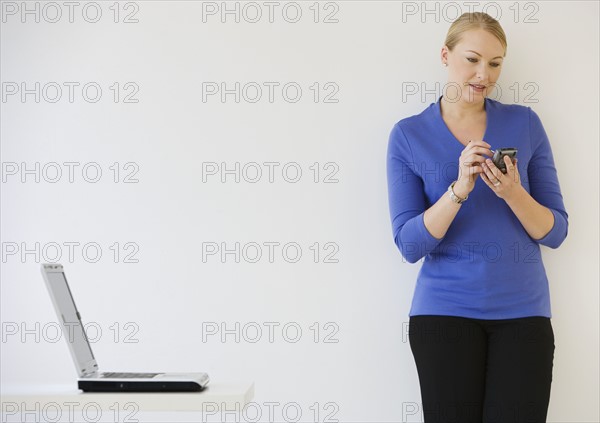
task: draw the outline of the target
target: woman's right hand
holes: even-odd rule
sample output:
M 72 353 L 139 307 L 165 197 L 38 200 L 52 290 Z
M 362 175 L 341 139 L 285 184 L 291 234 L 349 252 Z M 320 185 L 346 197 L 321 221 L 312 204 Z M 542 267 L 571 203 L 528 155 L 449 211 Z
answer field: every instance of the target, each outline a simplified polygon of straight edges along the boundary
M 483 172 L 481 164 L 488 158 L 484 156 L 492 157 L 492 153 L 490 149 L 491 145 L 482 140 L 471 140 L 462 152 L 459 158 L 459 173 L 456 184 L 453 189 L 456 195 L 462 198 L 464 198 L 473 190 L 479 174 Z

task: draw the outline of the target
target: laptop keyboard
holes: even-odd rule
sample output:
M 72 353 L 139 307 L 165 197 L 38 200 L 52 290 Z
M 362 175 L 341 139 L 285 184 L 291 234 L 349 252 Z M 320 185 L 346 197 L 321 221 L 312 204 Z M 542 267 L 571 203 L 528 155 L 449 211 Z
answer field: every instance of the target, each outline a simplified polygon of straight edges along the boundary
M 130 373 L 108 372 L 104 372 L 106 373 L 102 373 L 102 377 L 105 378 L 152 378 L 159 374 L 160 373 Z

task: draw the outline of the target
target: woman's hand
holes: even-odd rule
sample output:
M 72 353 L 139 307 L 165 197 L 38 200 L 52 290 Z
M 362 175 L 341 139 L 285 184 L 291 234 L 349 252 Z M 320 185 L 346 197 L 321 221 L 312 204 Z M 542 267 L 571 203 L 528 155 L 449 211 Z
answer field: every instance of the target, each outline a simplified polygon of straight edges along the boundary
M 491 159 L 487 159 L 482 165 L 483 172 L 481 173 L 481 177 L 495 194 L 506 201 L 512 197 L 521 187 L 519 171 L 516 165 L 518 158 L 513 162 L 509 156 L 504 156 L 503 159 L 507 169 L 507 173 L 503 174 L 501 170 L 495 166 Z
M 490 144 L 482 140 L 471 140 L 462 152 L 459 158 L 459 175 L 454 190 L 455 194 L 463 198 L 473 190 L 477 179 L 477 175 L 483 172 L 482 166 L 481 166 L 485 159 L 484 155 L 491 156 Z

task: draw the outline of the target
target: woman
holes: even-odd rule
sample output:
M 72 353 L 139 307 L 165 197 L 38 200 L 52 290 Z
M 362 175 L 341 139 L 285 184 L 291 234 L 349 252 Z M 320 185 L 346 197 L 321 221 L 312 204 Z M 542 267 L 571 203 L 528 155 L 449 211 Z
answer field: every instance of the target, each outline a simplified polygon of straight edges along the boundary
M 568 223 L 549 141 L 538 115 L 529 106 L 503 104 L 487 97 L 499 77 L 507 46 L 504 32 L 498 22 L 485 13 L 465 13 L 451 25 L 441 55 L 443 65 L 448 67 L 449 79 L 444 94 L 421 113 L 400 120 L 390 133 L 387 158 L 389 201 L 394 240 L 403 257 L 412 263 L 424 258 L 417 280 L 409 316 L 409 340 L 419 377 L 425 422 L 545 422 L 549 402 L 554 352 L 554 344 L 548 282 L 538 245 L 558 248 L 567 236 Z M 507 147 L 518 148 L 518 159 L 504 158 L 506 174 L 492 163 L 493 150 Z

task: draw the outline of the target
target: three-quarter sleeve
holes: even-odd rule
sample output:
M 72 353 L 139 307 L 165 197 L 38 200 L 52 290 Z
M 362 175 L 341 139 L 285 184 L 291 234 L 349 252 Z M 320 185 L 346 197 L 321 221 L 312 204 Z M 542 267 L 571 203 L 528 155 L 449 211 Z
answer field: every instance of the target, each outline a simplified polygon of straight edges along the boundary
M 389 138 L 387 154 L 387 174 L 389 205 L 394 241 L 404 258 L 411 263 L 415 263 L 430 252 L 440 243 L 443 238 L 438 239 L 431 235 L 424 224 L 424 213 L 426 209 L 426 199 L 422 179 L 414 171 L 414 159 L 405 135 L 398 122 L 392 130 Z
M 530 138 L 532 146 L 532 156 L 527 169 L 530 191 L 530 195 L 540 204 L 550 209 L 554 216 L 554 223 L 552 229 L 542 238 L 533 241 L 551 248 L 558 248 L 567 236 L 568 230 L 568 216 L 563 201 L 552 151 L 549 140 L 539 117 L 529 106 L 529 120 Z

